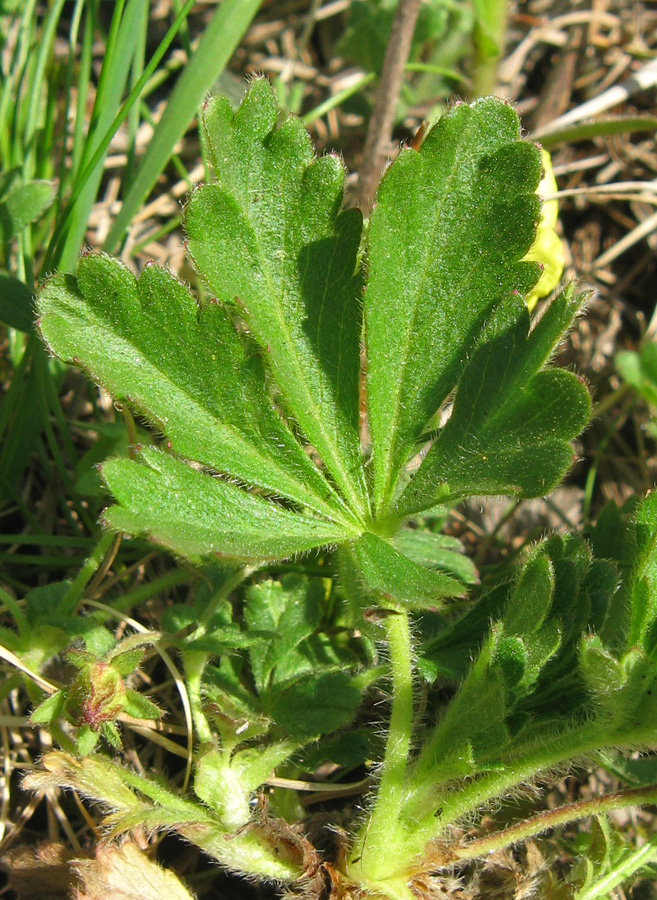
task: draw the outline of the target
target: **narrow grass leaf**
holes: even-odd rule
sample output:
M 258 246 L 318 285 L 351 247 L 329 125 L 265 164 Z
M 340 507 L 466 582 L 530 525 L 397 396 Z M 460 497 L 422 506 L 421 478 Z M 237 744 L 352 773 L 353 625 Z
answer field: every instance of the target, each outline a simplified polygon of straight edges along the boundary
M 177 142 L 183 135 L 208 91 L 211 90 L 245 33 L 261 4 L 262 0 L 223 0 L 204 32 L 193 56 L 188 62 L 171 93 L 165 110 L 154 132 L 145 155 L 104 244 L 104 250 L 114 251 L 134 216 L 149 194 L 167 163 Z
M 140 24 L 146 5 L 140 0 L 128 0 L 116 32 L 116 39 L 103 58 L 103 70 L 101 77 L 102 95 L 97 97 L 81 163 L 81 169 L 91 160 L 118 112 L 127 81 L 137 41 L 141 30 Z M 96 199 L 104 168 L 105 152 L 97 159 L 94 169 L 76 200 L 66 225 L 66 232 L 57 250 L 56 264 L 64 271 L 73 271 L 87 228 L 90 211 Z M 59 239 L 56 233 L 53 238 Z

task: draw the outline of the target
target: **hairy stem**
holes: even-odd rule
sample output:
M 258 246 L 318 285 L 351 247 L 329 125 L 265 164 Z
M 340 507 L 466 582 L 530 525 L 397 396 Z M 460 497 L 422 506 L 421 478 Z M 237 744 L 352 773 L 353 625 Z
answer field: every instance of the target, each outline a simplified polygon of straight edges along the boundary
M 413 694 L 412 653 L 409 618 L 407 611 L 400 611 L 387 616 L 385 620 L 392 674 L 392 708 L 387 741 L 375 806 L 356 845 L 349 868 L 355 867 L 369 879 L 376 880 L 383 878 L 391 864 L 390 845 L 395 846 L 394 835 L 399 831 L 404 792 L 404 784 L 410 748 L 413 719 Z
M 657 800 L 657 784 L 650 787 L 621 791 L 612 794 L 574 803 L 555 809 L 543 811 L 533 817 L 492 835 L 476 840 L 471 841 L 461 847 L 451 848 L 459 860 L 474 859 L 521 841 L 552 828 L 577 820 L 591 816 L 606 813 L 616 809 L 647 804 L 654 804 Z
M 507 793 L 522 784 L 532 781 L 541 773 L 585 757 L 605 746 L 636 746 L 640 736 L 629 736 L 625 741 L 618 735 L 609 734 L 598 724 L 590 723 L 575 731 L 568 731 L 545 743 L 534 743 L 527 747 L 518 749 L 503 767 L 458 785 L 457 789 L 449 791 L 437 784 L 425 773 L 423 789 L 407 796 L 405 806 L 406 822 L 414 822 L 413 828 L 408 828 L 404 860 L 399 860 L 397 870 L 408 865 L 412 858 L 422 853 L 427 844 L 443 836 L 447 828 L 463 817 L 480 810 L 490 801 Z M 512 837 L 508 843 L 521 838 Z

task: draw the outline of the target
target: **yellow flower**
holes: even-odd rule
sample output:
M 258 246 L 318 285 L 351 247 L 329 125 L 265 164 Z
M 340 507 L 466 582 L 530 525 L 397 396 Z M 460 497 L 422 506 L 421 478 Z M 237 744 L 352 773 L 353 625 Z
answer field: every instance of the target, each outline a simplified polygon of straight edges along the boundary
M 558 217 L 558 201 L 554 199 L 543 203 L 541 217 L 534 242 L 524 259 L 541 263 L 544 267 L 540 279 L 525 299 L 530 312 L 539 298 L 549 295 L 558 284 L 563 273 L 565 260 L 562 242 L 555 230 Z M 550 154 L 545 150 L 541 150 L 544 174 L 536 192 L 540 197 L 554 196 L 558 190 L 552 167 Z

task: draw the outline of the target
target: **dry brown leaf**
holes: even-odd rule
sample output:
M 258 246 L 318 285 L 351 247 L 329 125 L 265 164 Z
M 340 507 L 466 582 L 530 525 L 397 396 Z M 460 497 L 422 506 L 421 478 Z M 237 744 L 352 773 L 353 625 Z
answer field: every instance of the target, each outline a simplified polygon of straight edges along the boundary
M 35 847 L 21 845 L 8 852 L 1 860 L 1 866 L 8 874 L 8 888 L 15 892 L 16 900 L 69 900 L 73 884 L 76 880 L 70 865 L 72 853 L 60 843 L 45 842 Z
M 194 900 L 193 895 L 186 889 L 173 872 L 164 869 L 154 862 L 132 842 L 127 842 L 120 845 L 108 844 L 98 846 L 95 860 L 77 860 L 72 864 L 80 879 L 80 886 L 74 895 L 75 900 L 159 900 L 164 897 L 168 900 Z

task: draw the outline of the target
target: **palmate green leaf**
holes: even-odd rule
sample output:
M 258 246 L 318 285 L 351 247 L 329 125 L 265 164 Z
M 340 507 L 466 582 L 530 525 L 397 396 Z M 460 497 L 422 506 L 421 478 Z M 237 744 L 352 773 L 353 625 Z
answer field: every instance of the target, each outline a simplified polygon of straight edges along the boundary
M 62 274 L 48 281 L 39 297 L 39 327 L 50 348 L 64 360 L 81 365 L 119 400 L 127 400 L 163 429 L 174 451 L 221 472 L 266 489 L 328 515 L 340 517 L 340 505 L 331 499 L 332 491 L 279 416 L 265 390 L 263 369 L 257 356 L 249 354 L 223 307 L 213 303 L 200 310 L 187 288 L 166 270 L 153 264 L 144 267 L 138 282 L 122 263 L 102 254 L 91 254 L 80 258 L 76 278 Z
M 431 132 L 420 149 L 403 151 L 383 179 L 365 248 L 367 267 L 360 267 L 361 216 L 357 210 L 343 210 L 345 168 L 335 155 L 317 159 L 301 121 L 289 117 L 278 127 L 274 94 L 266 81 L 256 79 L 236 114 L 225 98 L 210 99 L 203 112 L 204 152 L 216 180 L 194 191 L 185 211 L 189 250 L 212 296 L 201 309 L 187 288 L 163 268 L 148 264 L 137 281 L 125 267 L 102 254 L 85 255 L 74 277 L 60 274 L 46 283 L 37 302 L 41 332 L 55 354 L 84 368 L 117 398 L 131 404 L 164 434 L 171 454 L 146 448 L 139 461 L 113 460 L 104 466 L 105 481 L 119 503 L 104 515 L 111 527 L 150 538 L 199 563 L 216 554 L 239 561 L 282 559 L 319 547 L 342 546 L 340 561 L 361 610 L 371 605 L 433 609 L 446 597 L 461 596 L 476 574 L 448 548 L 439 562 L 437 540 L 420 547 L 403 520 L 444 500 L 482 493 L 535 496 L 557 483 L 573 459 L 569 442 L 584 425 L 591 407 L 586 389 L 572 374 L 544 366 L 580 305 L 569 290 L 553 302 L 533 330 L 521 296 L 538 280 L 538 266 L 522 260 L 533 239 L 539 212 L 540 153 L 519 139 L 518 117 L 508 105 L 493 99 L 454 108 Z M 371 479 L 366 478 L 361 445 L 361 349 L 365 336 L 367 412 L 372 440 Z M 446 399 L 456 395 L 450 419 L 436 435 L 425 431 Z M 429 448 L 413 479 L 405 470 L 411 456 Z M 366 271 L 365 324 L 360 312 Z
M 345 172 L 341 160 L 333 155 L 315 159 L 309 136 L 300 120 L 289 118 L 277 129 L 277 111 L 273 92 L 267 81 L 255 81 L 235 116 L 226 98 L 212 98 L 204 109 L 202 122 L 207 152 L 217 182 L 195 190 L 185 211 L 189 252 L 210 288 L 222 302 L 237 304 L 241 316 L 265 353 L 284 402 L 319 455 L 354 512 L 364 517 L 368 504 L 359 440 L 360 301 L 361 279 L 357 267 L 362 218 L 357 210 L 342 211 Z
M 102 474 L 119 505 L 108 508 L 103 517 L 107 525 L 132 535 L 147 535 L 174 552 L 198 563 L 211 556 L 247 560 L 280 559 L 315 548 L 343 541 L 348 534 L 345 529 L 326 520 L 289 511 L 274 503 L 250 494 L 236 486 L 197 470 L 172 456 L 152 448 L 141 450 L 139 462 L 114 458 L 103 465 Z
M 517 297 L 506 298 L 496 309 L 484 327 L 459 383 L 452 414 L 398 502 L 398 513 L 406 514 L 429 507 L 438 499 L 490 494 L 494 495 L 515 494 L 525 497 L 541 496 L 556 486 L 574 460 L 570 442 L 585 426 L 590 416 L 591 402 L 587 388 L 574 374 L 560 369 L 542 368 L 582 303 L 570 287 L 552 303 L 529 334 L 529 315 L 523 302 Z
M 425 426 L 457 382 L 464 361 L 495 305 L 515 291 L 524 295 L 540 277 L 537 265 L 520 261 L 532 243 L 541 205 L 534 193 L 541 177 L 540 152 L 532 145 L 519 142 L 519 122 L 512 108 L 492 98 L 467 106 L 457 106 L 428 134 L 419 151 L 403 149 L 382 181 L 371 220 L 369 238 L 369 274 L 365 302 L 368 409 L 372 440 L 375 509 L 382 513 L 389 505 L 399 476 Z

